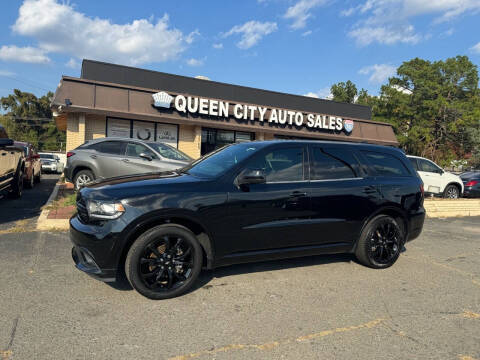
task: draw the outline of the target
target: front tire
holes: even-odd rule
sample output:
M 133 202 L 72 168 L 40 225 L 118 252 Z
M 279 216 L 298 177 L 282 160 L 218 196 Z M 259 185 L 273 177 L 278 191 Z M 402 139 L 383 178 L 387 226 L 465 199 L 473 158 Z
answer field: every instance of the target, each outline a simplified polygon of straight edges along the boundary
M 95 179 L 95 177 L 92 171 L 88 170 L 81 170 L 75 175 L 74 182 L 75 190 L 79 190 L 79 189 Z
M 364 265 L 373 268 L 381 269 L 390 267 L 395 263 L 399 256 L 405 240 L 405 234 L 403 228 L 397 223 L 395 219 L 387 215 L 378 215 L 371 220 L 365 227 L 358 242 L 356 250 L 356 258 Z
M 19 168 L 14 178 L 12 186 L 12 191 L 9 195 L 13 198 L 19 198 L 22 196 L 23 190 L 24 179 L 23 170 Z
M 443 196 L 444 198 L 448 198 L 453 199 L 459 198 L 459 190 L 457 186 L 453 185 L 448 185 L 445 189 Z
M 133 244 L 129 250 L 125 264 L 125 272 L 129 282 L 139 293 L 148 298 L 155 300 L 171 298 L 181 295 L 191 289 L 200 273 L 203 259 L 201 246 L 193 233 L 185 227 L 172 224 L 166 224 L 152 228 L 140 236 Z

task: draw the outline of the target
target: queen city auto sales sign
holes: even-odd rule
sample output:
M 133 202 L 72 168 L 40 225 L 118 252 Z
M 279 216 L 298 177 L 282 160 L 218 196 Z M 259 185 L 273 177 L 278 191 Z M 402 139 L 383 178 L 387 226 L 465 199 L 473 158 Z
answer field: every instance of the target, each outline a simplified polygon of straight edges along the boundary
M 352 120 L 334 116 L 309 113 L 280 109 L 263 107 L 254 105 L 236 104 L 233 107 L 233 115 L 236 119 L 254 121 L 257 117 L 259 122 L 268 122 L 269 124 L 294 125 L 298 127 L 305 126 L 312 129 L 319 129 L 340 131 L 343 129 L 348 133 L 352 132 L 354 124 Z M 204 98 L 187 96 L 181 95 L 171 96 L 165 92 L 160 92 L 152 95 L 155 107 L 164 108 L 170 108 L 173 99 L 174 106 L 177 111 L 183 113 L 196 113 L 204 115 L 215 116 L 229 118 L 230 104 L 224 101 Z

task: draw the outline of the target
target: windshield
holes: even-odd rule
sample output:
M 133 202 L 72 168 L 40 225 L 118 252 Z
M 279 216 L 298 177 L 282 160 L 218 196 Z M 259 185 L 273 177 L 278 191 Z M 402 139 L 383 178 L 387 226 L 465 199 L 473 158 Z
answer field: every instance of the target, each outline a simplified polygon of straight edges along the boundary
M 54 155 L 48 154 L 40 154 L 40 158 L 45 159 L 55 159 Z
M 162 157 L 173 160 L 190 161 L 191 159 L 190 157 L 178 150 L 168 145 L 160 143 L 147 143 L 147 144 L 160 154 Z
M 254 153 L 262 147 L 257 144 L 249 143 L 250 144 L 242 143 L 244 144 L 229 145 L 204 156 L 195 162 L 190 167 L 183 169 L 187 172 L 195 176 L 210 178 L 216 177 L 222 174 Z

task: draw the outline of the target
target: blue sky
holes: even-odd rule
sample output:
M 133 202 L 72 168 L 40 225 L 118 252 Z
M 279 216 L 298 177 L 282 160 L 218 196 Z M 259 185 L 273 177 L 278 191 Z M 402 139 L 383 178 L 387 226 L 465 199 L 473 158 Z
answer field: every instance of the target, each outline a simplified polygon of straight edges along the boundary
M 328 97 L 330 85 L 336 82 L 350 80 L 374 94 L 378 93 L 380 87 L 402 62 L 417 57 L 432 60 L 444 59 L 458 55 L 468 55 L 475 64 L 480 64 L 480 0 L 371 0 L 349 1 L 321 0 L 241 0 L 179 1 L 43 0 L 3 0 L 0 19 L 0 96 L 5 96 L 15 88 L 41 95 L 48 90 L 54 91 L 62 75 L 79 76 L 81 59 L 86 58 L 140 67 L 189 76 L 203 75 L 213 80 L 303 95 Z

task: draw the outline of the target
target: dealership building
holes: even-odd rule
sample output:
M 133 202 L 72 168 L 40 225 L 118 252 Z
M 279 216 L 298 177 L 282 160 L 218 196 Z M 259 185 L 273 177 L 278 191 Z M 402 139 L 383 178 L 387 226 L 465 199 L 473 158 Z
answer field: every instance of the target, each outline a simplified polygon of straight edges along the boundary
M 372 121 L 369 107 L 277 92 L 164 73 L 88 60 L 83 60 L 80 78 L 63 76 L 55 93 L 52 105 L 57 126 L 67 133 L 67 152 L 89 140 L 104 137 L 129 137 L 166 143 L 177 148 L 192 157 L 196 158 L 226 144 L 243 141 L 281 139 L 309 139 L 362 142 L 393 146 L 398 146 L 392 127 L 388 124 Z

